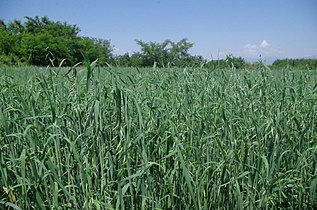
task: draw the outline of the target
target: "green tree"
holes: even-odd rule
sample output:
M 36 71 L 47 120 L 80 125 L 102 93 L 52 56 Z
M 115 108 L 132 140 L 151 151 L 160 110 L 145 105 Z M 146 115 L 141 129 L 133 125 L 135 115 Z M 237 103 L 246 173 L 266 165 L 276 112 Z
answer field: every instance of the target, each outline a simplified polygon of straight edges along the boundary
M 57 65 L 64 59 L 68 60 L 63 64 L 70 65 L 87 60 L 92 61 L 98 58 L 100 63 L 110 62 L 112 58 L 112 49 L 109 41 L 107 40 L 82 37 L 79 36 L 80 29 L 75 25 L 68 25 L 65 21 L 64 23 L 51 21 L 46 17 L 39 18 L 38 16 L 33 17 L 26 17 L 27 21 L 23 24 L 19 21 L 15 20 L 7 25 L 2 21 L 0 21 L 0 65 L 8 65 L 17 64 L 20 62 L 30 65 L 46 66 L 47 65 Z
M 235 57 L 231 54 L 229 54 L 228 56 L 227 54 L 225 61 L 228 65 L 226 65 L 232 69 L 240 69 L 245 67 L 246 63 L 244 59 L 240 57 Z
M 62 59 L 66 58 L 71 59 L 72 55 L 71 54 L 71 47 L 70 49 L 71 44 L 70 40 L 63 36 L 54 36 L 50 33 L 46 31 L 47 32 L 43 32 L 36 34 L 26 33 L 22 36 L 21 45 L 21 50 L 20 52 L 26 63 L 32 65 L 44 66 L 51 65 L 58 65 Z
M 169 51 L 169 61 L 172 65 L 179 66 L 183 66 L 189 64 L 190 66 L 191 61 L 197 60 L 188 53 L 189 49 L 193 47 L 194 44 L 189 42 L 188 43 L 188 39 L 184 38 L 179 41 L 180 42 L 175 43 L 171 42 L 172 47 L 171 48 Z
M 208 61 L 205 66 L 208 68 L 217 69 L 215 68 L 224 69 L 228 68 L 235 69 L 241 69 L 246 67 L 247 65 L 247 64 L 244 59 L 240 57 L 236 57 L 231 54 L 228 54 L 225 59 L 221 59 L 217 60 Z
M 185 38 L 175 43 L 169 40 L 166 40 L 161 43 L 155 42 L 145 42 L 141 40 L 136 40 L 136 43 L 141 47 L 141 51 L 139 55 L 142 57 L 142 66 L 151 66 L 155 65 L 159 67 L 170 66 L 192 66 L 197 61 L 201 62 L 203 60 L 202 57 L 190 55 L 188 51 L 193 45 L 193 43 L 187 42 L 189 41 Z
M 19 60 L 17 56 L 15 55 L 16 45 L 17 40 L 15 36 L 13 36 L 6 25 L 3 20 L 0 20 L 0 64 L 7 65 L 11 65 L 15 63 L 19 63 Z M 9 25 L 12 26 L 12 25 L 13 24 Z
M 76 44 L 76 50 L 75 55 L 76 53 L 77 62 L 85 60 L 87 60 L 90 62 L 95 61 L 93 60 L 99 59 L 99 63 L 101 64 L 105 64 L 106 62 L 110 62 L 112 59 L 112 48 L 109 40 L 98 39 L 86 37 L 81 37 Z
M 14 41 L 13 37 L 7 29 L 6 26 L 3 21 L 1 21 L 0 26 L 0 38 L 1 36 L 0 43 L 0 52 L 6 55 L 8 55 L 11 50 L 14 43 Z
M 7 29 L 12 35 L 16 36 L 24 33 L 25 32 L 25 28 L 22 24 L 21 21 L 15 20 L 14 21 L 9 23 Z
M 62 59 L 68 59 L 68 63 L 67 61 L 66 64 L 72 64 L 71 60 L 72 61 L 77 61 L 78 59 L 74 58 L 76 49 L 75 44 L 78 40 L 79 28 L 75 25 L 69 25 L 65 23 L 55 22 L 51 21 L 46 17 L 40 18 L 37 16 L 34 18 L 26 17 L 27 20 L 24 25 L 25 30 L 21 38 L 20 52 L 22 55 L 23 59 L 27 64 L 34 65 L 44 66 L 49 65 L 58 65 Z
M 317 59 L 285 59 L 279 60 L 274 61 L 272 65 L 273 68 L 278 69 L 290 69 L 294 68 L 305 69 L 311 70 L 309 69 L 317 69 Z
M 168 50 L 170 50 L 166 47 L 171 43 L 168 39 L 161 43 L 153 42 L 151 42 L 147 43 L 141 40 L 136 40 L 136 42 L 141 48 L 141 52 L 143 60 L 143 65 L 146 66 L 150 66 L 157 65 L 161 67 L 165 66 L 168 56 Z
M 127 67 L 131 66 L 131 59 L 129 53 L 126 53 L 122 55 L 119 55 L 114 58 L 116 66 Z
M 132 54 L 130 58 L 130 66 L 137 67 L 142 67 L 144 66 L 143 55 L 141 53 L 137 52 L 133 54 Z

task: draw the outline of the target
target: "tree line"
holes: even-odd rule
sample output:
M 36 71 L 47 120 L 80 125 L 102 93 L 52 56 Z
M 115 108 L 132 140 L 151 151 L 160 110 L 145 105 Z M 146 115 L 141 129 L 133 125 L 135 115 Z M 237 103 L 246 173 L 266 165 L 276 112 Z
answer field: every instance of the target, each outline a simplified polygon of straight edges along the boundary
M 0 64 L 9 65 L 34 65 L 38 66 L 57 65 L 65 58 L 65 65 L 70 65 L 87 60 L 94 60 L 98 58 L 101 62 L 109 62 L 112 55 L 111 43 L 107 40 L 84 37 L 79 36 L 80 29 L 75 25 L 70 25 L 65 22 L 64 23 L 51 21 L 46 17 L 39 18 L 37 15 L 36 18 L 26 17 L 27 21 L 23 23 L 21 21 L 15 20 L 6 25 L 4 21 L 0 21 Z
M 47 17 L 27 17 L 25 22 L 15 20 L 7 24 L 2 20 L 0 20 L 0 66 L 7 65 L 12 65 L 57 66 L 61 63 L 67 66 L 74 65 L 86 61 L 91 62 L 97 59 L 100 65 L 113 65 L 127 67 L 170 67 L 174 66 L 181 67 L 187 66 L 192 67 L 223 68 L 231 68 L 236 69 L 250 67 L 251 64 L 247 63 L 243 58 L 231 55 L 227 55 L 225 59 L 208 61 L 201 56 L 197 55 L 190 55 L 189 50 L 195 44 L 190 42 L 185 38 L 177 42 L 166 40 L 161 43 L 157 42 L 145 42 L 141 40 L 135 40 L 141 50 L 132 54 L 114 55 L 112 46 L 109 40 L 79 36 L 80 28 L 75 25 L 70 25 L 65 22 L 56 22 L 51 20 Z M 307 60 L 303 59 L 292 60 L 286 59 L 284 60 L 278 60 L 273 63 L 271 67 L 281 68 L 292 67 L 310 69 L 317 68 L 317 60 L 311 59 Z M 254 66 L 258 65 L 261 61 L 251 65 Z
M 272 65 L 272 67 L 277 68 L 288 68 L 288 69 L 292 68 L 297 69 L 317 69 L 317 59 L 285 59 L 279 60 L 279 59 L 275 61 L 274 61 Z

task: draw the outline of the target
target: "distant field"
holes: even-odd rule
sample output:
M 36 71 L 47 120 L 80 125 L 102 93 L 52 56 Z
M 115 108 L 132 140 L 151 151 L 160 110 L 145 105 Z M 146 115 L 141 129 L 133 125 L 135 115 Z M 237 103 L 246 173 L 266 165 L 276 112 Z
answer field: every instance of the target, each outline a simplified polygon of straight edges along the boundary
M 270 70 L 263 67 L 256 70 L 231 70 L 179 68 L 161 69 L 111 68 L 101 68 L 92 65 L 86 68 L 0 68 L 0 209 L 207 209 L 312 209 L 317 207 L 317 71 L 301 70 Z

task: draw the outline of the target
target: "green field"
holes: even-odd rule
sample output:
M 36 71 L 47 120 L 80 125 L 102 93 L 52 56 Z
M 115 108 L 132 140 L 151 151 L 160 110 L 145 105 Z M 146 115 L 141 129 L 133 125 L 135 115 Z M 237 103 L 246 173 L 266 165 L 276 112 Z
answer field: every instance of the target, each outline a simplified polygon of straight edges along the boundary
M 274 70 L 263 67 L 256 70 L 234 70 L 179 68 L 112 68 L 98 67 L 93 64 L 87 67 L 61 68 L 0 68 L 0 209 L 207 209 L 312 209 L 317 207 L 317 70 L 284 69 Z

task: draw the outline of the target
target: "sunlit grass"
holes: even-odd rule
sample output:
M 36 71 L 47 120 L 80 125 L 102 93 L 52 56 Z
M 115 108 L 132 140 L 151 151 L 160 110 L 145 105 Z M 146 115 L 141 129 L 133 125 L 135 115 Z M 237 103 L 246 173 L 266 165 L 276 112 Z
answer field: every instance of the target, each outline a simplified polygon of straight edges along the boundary
M 317 207 L 317 71 L 290 70 L 271 71 L 267 69 L 234 71 L 230 69 L 222 70 L 168 68 L 164 69 L 102 68 L 93 64 L 86 67 L 62 68 L 28 68 L 22 69 L 8 68 L 0 70 L 0 191 L 0 207 L 7 209 L 204 209 L 269 209 L 276 208 L 311 209 Z

